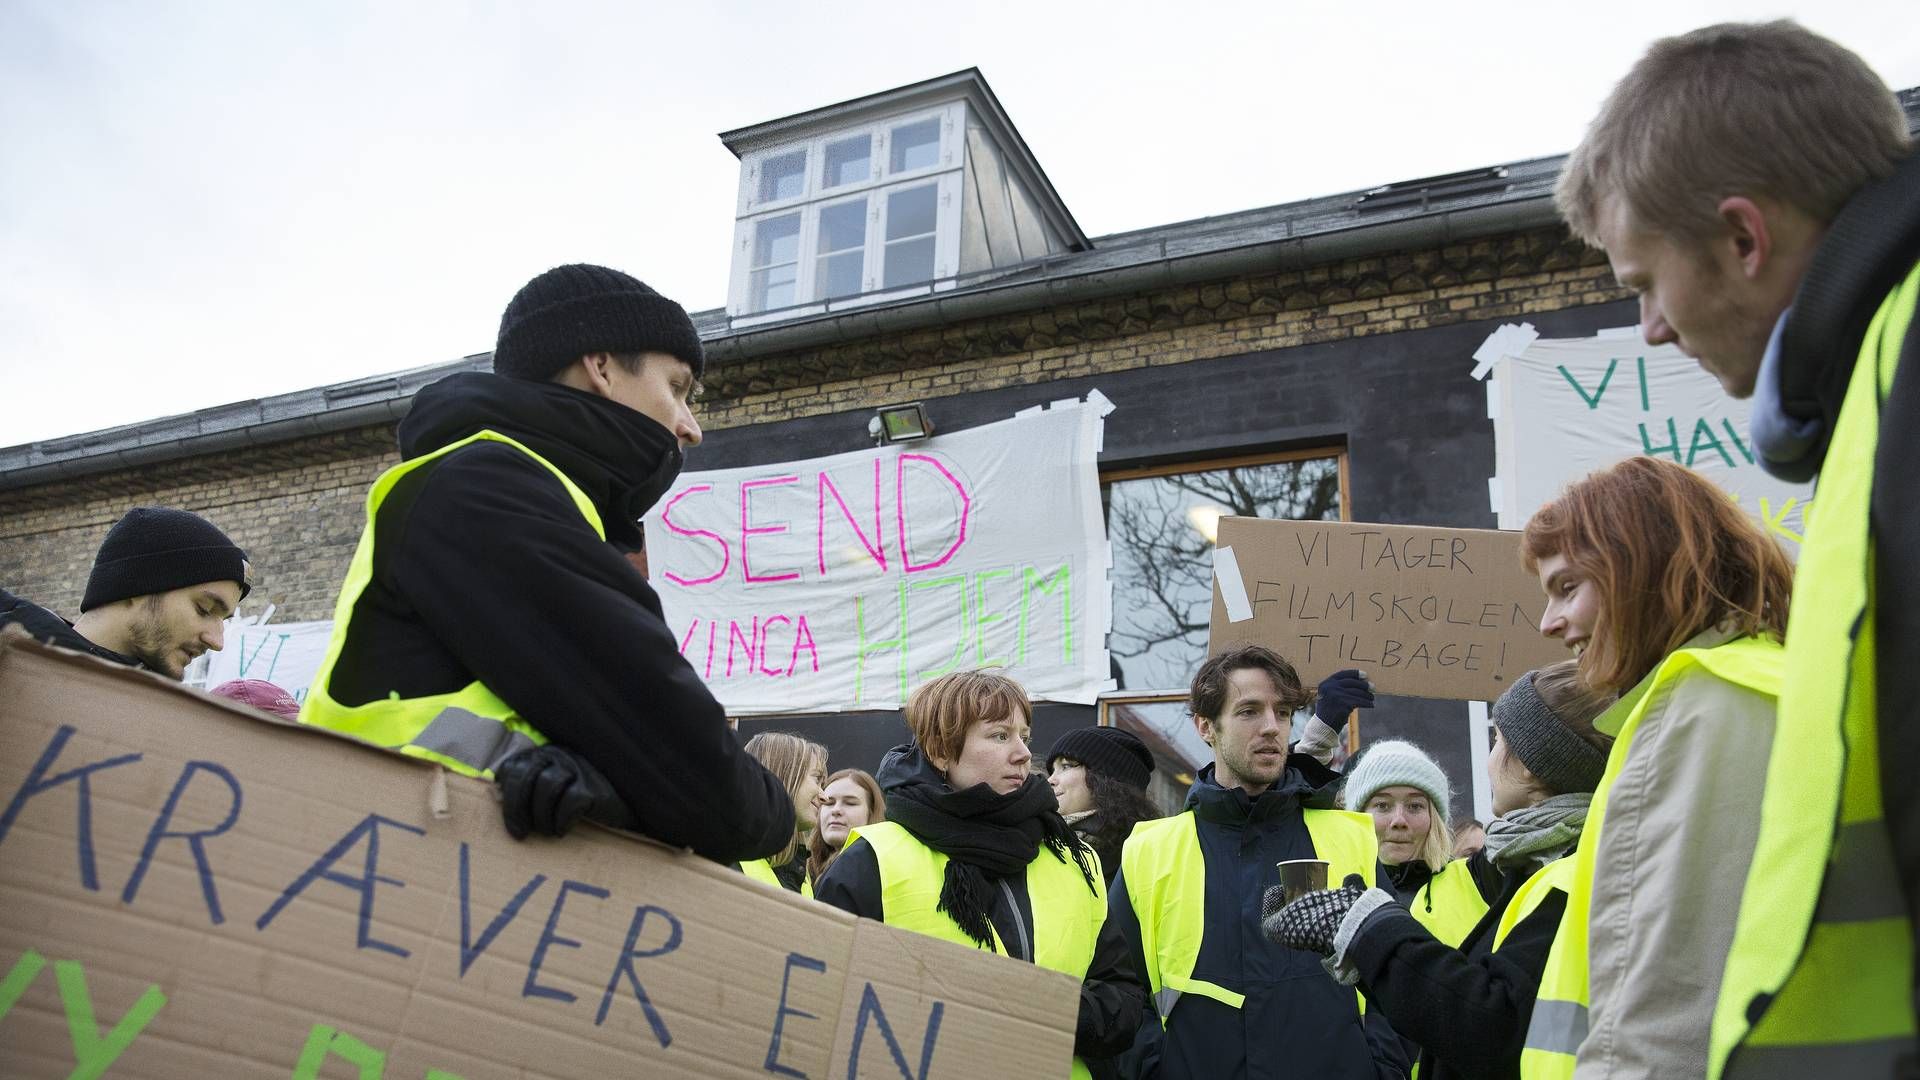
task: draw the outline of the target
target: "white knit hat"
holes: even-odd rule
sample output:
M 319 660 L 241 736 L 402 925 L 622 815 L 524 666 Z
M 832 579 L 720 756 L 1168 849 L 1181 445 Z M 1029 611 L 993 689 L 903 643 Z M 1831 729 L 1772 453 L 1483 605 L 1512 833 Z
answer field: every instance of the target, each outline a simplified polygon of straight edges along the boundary
M 1405 786 L 1417 788 L 1428 795 L 1434 811 L 1442 821 L 1450 821 L 1449 786 L 1446 775 L 1429 755 L 1417 746 L 1404 740 L 1388 740 L 1374 744 L 1348 772 L 1345 789 L 1345 805 L 1351 810 L 1362 811 L 1373 795 L 1386 787 Z

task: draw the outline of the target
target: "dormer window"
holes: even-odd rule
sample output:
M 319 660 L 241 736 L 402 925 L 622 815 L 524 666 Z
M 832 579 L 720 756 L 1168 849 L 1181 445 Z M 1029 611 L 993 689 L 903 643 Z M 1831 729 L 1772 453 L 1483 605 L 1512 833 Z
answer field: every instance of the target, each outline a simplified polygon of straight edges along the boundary
M 961 276 L 1086 245 L 1085 239 L 1054 194 L 976 71 L 972 70 L 722 135 L 742 161 L 729 315 L 754 322 L 803 317 L 849 306 L 900 299 L 953 287 Z

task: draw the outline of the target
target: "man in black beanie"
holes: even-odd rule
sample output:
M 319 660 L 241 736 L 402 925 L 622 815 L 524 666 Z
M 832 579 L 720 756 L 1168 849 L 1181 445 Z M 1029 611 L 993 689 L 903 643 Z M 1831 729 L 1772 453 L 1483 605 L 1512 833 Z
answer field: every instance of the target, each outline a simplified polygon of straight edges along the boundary
M 49 610 L 0 589 L 0 624 L 16 623 L 42 642 L 85 652 L 116 663 L 142 667 L 178 681 L 194 657 L 223 647 L 223 625 L 249 591 L 247 556 L 214 525 L 194 514 L 178 509 L 142 507 L 132 510 L 112 526 L 98 552 L 83 596 L 79 621 L 71 623 Z
M 420 390 L 398 431 L 402 462 L 374 482 L 367 525 L 337 604 L 333 644 L 302 708 L 301 722 L 336 730 L 500 784 L 509 832 L 561 835 L 581 816 L 637 831 L 727 863 L 780 852 L 793 836 L 793 805 L 782 783 L 743 751 L 719 704 L 679 651 L 655 593 L 628 558 L 643 543 L 638 520 L 678 477 L 685 448 L 701 441 L 690 403 L 705 363 L 698 335 L 683 308 L 624 273 L 599 266 L 569 264 L 528 281 L 503 313 L 491 374 L 460 372 Z

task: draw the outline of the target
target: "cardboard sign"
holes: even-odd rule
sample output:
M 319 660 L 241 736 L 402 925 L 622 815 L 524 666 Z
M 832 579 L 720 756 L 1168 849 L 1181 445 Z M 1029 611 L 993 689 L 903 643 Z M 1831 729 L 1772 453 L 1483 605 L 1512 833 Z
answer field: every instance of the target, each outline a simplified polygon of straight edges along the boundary
M 684 474 L 646 518 L 650 575 L 682 652 L 731 714 L 897 708 L 915 686 L 952 670 L 999 666 L 1038 699 L 1089 703 L 1110 684 L 1108 555 L 1096 462 L 1108 402 L 1097 393 L 996 423 L 905 443 L 801 461 Z
M 1537 580 L 1522 569 L 1516 532 L 1224 517 L 1219 525 L 1209 651 L 1247 642 L 1267 645 L 1292 661 L 1309 685 L 1342 668 L 1364 669 L 1377 689 L 1395 695 L 1492 701 L 1524 672 L 1565 659 L 1572 654 L 1538 630 L 1546 602 Z
M 858 919 L 689 855 L 590 828 L 562 840 L 515 842 L 505 835 L 489 785 L 455 776 L 437 793 L 436 769 L 320 732 L 274 724 L 258 713 L 98 660 L 0 636 L 0 1076 L 24 1077 L 384 1076 L 390 1078 L 779 1076 L 892 1078 L 1068 1075 L 1078 998 L 1075 980 L 1054 972 Z
M 1533 340 L 1491 366 L 1490 410 L 1496 433 L 1496 511 L 1501 529 L 1521 529 L 1536 510 L 1584 475 L 1634 455 L 1658 456 L 1696 470 L 1727 492 L 1796 558 L 1813 494 L 1812 484 L 1790 484 L 1768 475 L 1757 461 L 1748 430 L 1749 403 L 1729 398 L 1717 380 L 1674 346 L 1647 347 L 1635 332 L 1610 331 L 1591 338 Z

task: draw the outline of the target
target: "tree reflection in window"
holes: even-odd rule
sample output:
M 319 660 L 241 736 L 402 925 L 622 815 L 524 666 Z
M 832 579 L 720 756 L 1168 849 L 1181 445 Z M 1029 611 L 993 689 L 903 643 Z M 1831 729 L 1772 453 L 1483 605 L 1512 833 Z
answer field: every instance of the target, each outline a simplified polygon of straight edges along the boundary
M 1113 624 L 1110 645 L 1122 688 L 1184 689 L 1206 654 L 1211 605 L 1212 548 L 1220 516 L 1237 516 L 1305 520 L 1332 520 L 1340 517 L 1339 467 L 1336 456 L 1237 466 L 1114 481 L 1106 487 L 1108 535 L 1112 545 Z

